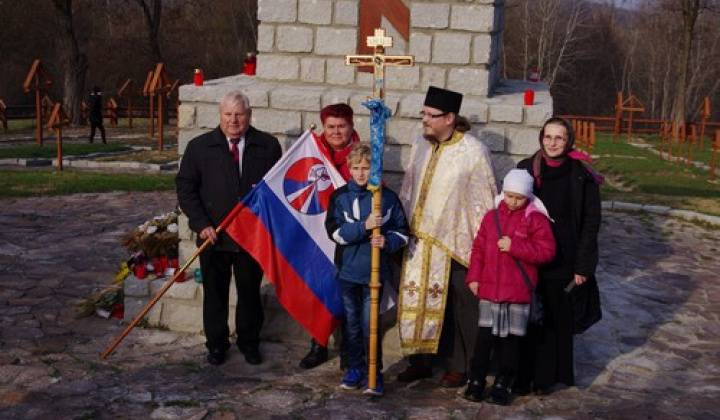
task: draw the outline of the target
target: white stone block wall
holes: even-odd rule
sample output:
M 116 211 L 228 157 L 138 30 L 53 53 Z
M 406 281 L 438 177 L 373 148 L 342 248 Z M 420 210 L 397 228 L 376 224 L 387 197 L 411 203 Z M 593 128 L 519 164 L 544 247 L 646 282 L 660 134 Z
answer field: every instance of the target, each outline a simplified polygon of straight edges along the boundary
M 499 52 L 497 39 L 501 39 L 503 27 L 504 0 L 484 0 L 462 4 L 447 0 L 442 1 L 404 0 L 410 12 L 410 34 L 408 40 L 403 39 L 384 16 L 382 22 L 387 34 L 393 36 L 393 47 L 388 48 L 388 54 L 415 55 L 416 67 L 409 75 L 408 70 L 387 68 L 387 80 L 395 82 L 394 89 L 405 90 L 425 90 L 430 85 L 463 90 L 469 94 L 487 96 L 499 81 Z M 257 77 L 262 80 L 296 83 L 320 83 L 367 88 L 372 86 L 371 74 L 344 68 L 345 55 L 356 54 L 359 15 L 359 0 L 259 0 L 258 61 Z M 306 57 L 324 61 L 324 69 L 319 61 L 307 62 Z M 461 65 L 465 72 L 453 73 Z

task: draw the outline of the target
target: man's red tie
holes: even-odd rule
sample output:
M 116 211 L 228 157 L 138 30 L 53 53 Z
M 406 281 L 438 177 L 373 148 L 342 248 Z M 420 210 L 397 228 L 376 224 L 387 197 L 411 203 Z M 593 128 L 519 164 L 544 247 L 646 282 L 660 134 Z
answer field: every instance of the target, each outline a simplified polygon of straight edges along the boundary
M 239 156 L 239 151 L 238 144 L 240 140 L 240 138 L 232 138 L 234 139 L 230 139 L 230 140 L 232 144 L 230 150 L 230 151 L 233 155 L 234 163 L 239 164 L 240 157 Z

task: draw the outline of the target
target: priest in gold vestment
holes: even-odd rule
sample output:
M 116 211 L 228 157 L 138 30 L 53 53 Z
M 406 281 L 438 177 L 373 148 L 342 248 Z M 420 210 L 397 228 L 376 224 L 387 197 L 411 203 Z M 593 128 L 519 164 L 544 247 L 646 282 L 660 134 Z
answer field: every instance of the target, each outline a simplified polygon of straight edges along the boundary
M 397 376 L 399 381 L 408 382 L 432 376 L 431 366 L 435 355 L 446 370 L 440 385 L 447 387 L 460 387 L 466 383 L 478 324 L 478 300 L 464 285 L 472 244 L 484 214 L 493 207 L 493 199 L 497 193 L 496 181 L 487 146 L 468 132 L 470 126 L 466 119 L 458 115 L 463 98 L 460 93 L 431 86 L 427 93 L 422 112 L 423 136 L 413 144 L 409 166 L 405 174 L 400 196 L 409 219 L 412 236 L 403 260 L 399 293 L 398 322 L 403 353 L 410 356 L 410 366 Z

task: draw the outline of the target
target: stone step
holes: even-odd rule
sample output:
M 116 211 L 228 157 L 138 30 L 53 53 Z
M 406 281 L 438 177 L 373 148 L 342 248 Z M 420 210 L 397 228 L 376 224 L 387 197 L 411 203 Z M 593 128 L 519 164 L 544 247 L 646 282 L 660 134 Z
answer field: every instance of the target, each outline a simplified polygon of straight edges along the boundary
M 147 322 L 142 325 L 176 331 L 202 334 L 202 286 L 191 277 L 185 281 L 173 284 L 147 314 L 145 318 Z M 261 296 L 264 309 L 265 321 L 261 335 L 262 340 L 280 342 L 310 342 L 310 336 L 287 312 L 277 300 L 274 285 L 264 278 L 261 287 Z M 131 274 L 125 279 L 124 285 L 125 299 L 124 319 L 130 323 L 165 285 L 169 278 L 153 278 L 139 279 Z M 380 329 L 383 335 L 383 351 L 385 355 L 401 355 L 399 336 L 396 327 L 396 311 L 394 307 L 380 317 Z M 234 312 L 237 298 L 235 288 L 231 286 L 230 301 L 230 315 L 228 321 L 231 332 L 234 331 Z M 332 336 L 329 347 L 336 348 L 335 340 Z

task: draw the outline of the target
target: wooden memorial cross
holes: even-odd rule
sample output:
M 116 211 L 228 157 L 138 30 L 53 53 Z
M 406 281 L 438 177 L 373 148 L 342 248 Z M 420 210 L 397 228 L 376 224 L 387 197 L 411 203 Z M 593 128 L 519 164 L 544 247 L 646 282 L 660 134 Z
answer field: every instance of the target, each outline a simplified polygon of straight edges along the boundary
M 621 129 L 622 121 L 622 102 L 623 104 L 622 96 L 622 92 L 617 92 L 616 96 L 615 111 L 616 112 L 615 117 L 614 127 L 613 134 L 613 143 L 618 139 Z
M 29 71 L 23 84 L 23 88 L 24 92 L 28 93 L 32 90 L 35 90 L 36 119 L 38 146 L 43 146 L 42 110 L 42 103 L 41 92 L 48 89 L 52 85 L 52 81 L 42 64 L 40 59 L 35 59 Z
M 700 128 L 699 139 L 700 141 L 698 145 L 700 150 L 704 150 L 704 138 L 706 127 L 707 121 L 710 116 L 710 102 L 709 97 L 706 96 L 701 107 L 699 114 L 701 118 L 701 123 Z
M 375 29 L 374 36 L 367 37 L 367 45 L 373 48 L 373 55 L 352 55 L 346 56 L 346 65 L 359 66 L 373 66 L 373 98 L 384 100 L 385 96 L 385 67 L 389 65 L 394 66 L 414 66 L 414 56 L 385 56 L 385 49 L 392 46 L 392 38 L 385 36 L 384 28 Z M 380 249 L 373 246 L 371 256 L 371 277 L 369 286 L 371 291 L 370 336 L 368 355 L 368 389 L 376 389 L 377 381 L 378 308 L 380 283 L 379 278 Z M 373 213 L 380 214 L 381 208 L 382 188 L 375 188 L 373 192 Z M 373 235 L 380 235 L 380 227 L 373 229 Z
M 58 170 L 62 171 L 63 167 L 62 154 L 62 127 L 70 125 L 70 120 L 60 103 L 56 103 L 50 115 L 47 126 L 49 130 L 55 130 L 57 137 L 57 164 Z
M 50 115 L 54 109 L 55 105 L 55 103 L 47 94 L 45 95 L 44 95 L 41 101 L 42 112 L 42 116 Z
M 576 126 L 575 130 L 576 136 L 576 140 L 578 144 L 579 149 L 585 151 L 589 155 L 591 154 L 595 145 L 595 124 L 594 122 L 578 120 L 573 120 L 573 126 Z
M 89 124 L 89 106 L 86 100 L 84 99 L 82 100 L 81 101 L 81 118 L 84 124 Z
M 677 131 L 677 138 L 678 142 L 676 152 L 676 164 L 680 164 L 680 161 L 682 153 L 683 143 L 686 138 L 686 124 L 684 121 L 677 130 L 673 130 L 673 136 Z
M 155 118 L 154 109 L 154 103 L 153 96 L 150 91 L 150 86 L 152 82 L 154 75 L 154 70 L 149 71 L 144 84 L 141 92 L 144 97 L 149 97 L 149 108 L 150 130 L 150 138 L 154 137 L 154 116 Z
M 6 110 L 7 108 L 3 100 L 1 98 L 0 101 L 0 124 L 1 122 L 5 131 L 9 130 L 8 129 L 8 126 Z
M 660 159 L 664 159 L 663 154 L 664 150 L 664 146 L 667 138 L 669 141 L 669 136 L 670 126 L 669 122 L 665 121 L 664 120 L 661 124 L 661 133 L 659 149 L 659 157 Z M 670 151 L 668 149 L 668 160 Z
M 132 106 L 133 84 L 132 79 L 128 78 L 118 91 L 118 98 L 126 98 L 126 109 L 127 111 L 128 125 L 131 130 L 133 127 L 133 113 Z
M 710 176 L 710 180 L 714 180 L 715 176 L 715 170 L 717 153 L 720 148 L 720 130 L 716 130 L 714 139 L 712 143 L 713 151 L 711 159 Z
M 629 117 L 627 129 L 627 138 L 630 140 L 632 129 L 632 125 L 634 117 L 634 112 L 645 112 L 645 108 L 636 96 L 631 94 L 627 100 L 623 102 L 622 92 L 618 92 L 617 95 L 615 108 L 616 110 L 615 127 L 613 141 L 614 141 L 619 137 L 622 124 L 622 115 L 623 111 L 629 111 Z
M 586 128 L 586 123 L 579 119 L 572 119 L 572 124 L 573 130 L 575 134 L 576 147 L 580 150 L 587 150 L 586 145 L 586 140 L 585 133 L 584 129 Z
M 688 147 L 686 162 L 685 163 L 689 168 L 692 164 L 692 149 L 694 145 L 697 138 L 697 128 L 694 123 L 690 123 L 689 128 L 690 126 L 690 133 L 687 137 Z
M 163 127 L 164 123 L 163 118 L 163 96 L 170 92 L 172 84 L 164 68 L 164 63 L 158 63 L 154 72 L 152 80 L 149 89 L 151 95 L 157 95 L 158 125 L 158 150 L 160 153 L 163 149 Z
M 591 122 L 589 123 L 588 144 L 588 155 L 592 155 L 596 142 L 596 135 L 595 137 L 596 127 L 595 122 Z
M 118 106 L 116 100 L 112 97 L 107 100 L 107 108 L 111 126 L 116 126 L 118 125 L 118 121 L 117 110 Z

